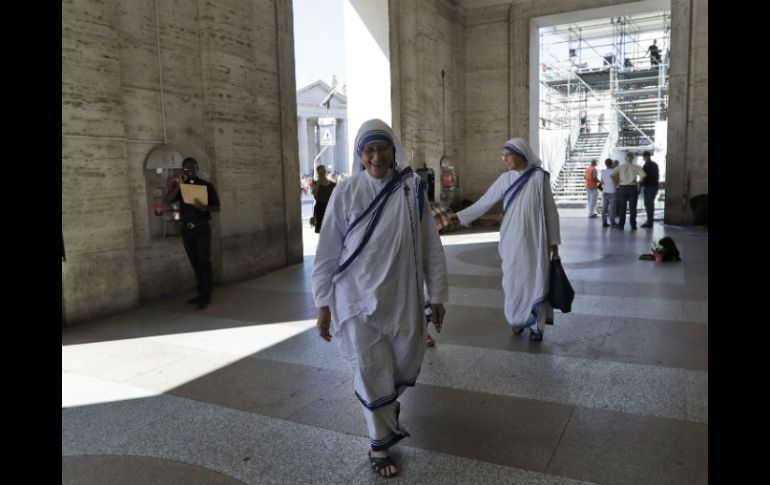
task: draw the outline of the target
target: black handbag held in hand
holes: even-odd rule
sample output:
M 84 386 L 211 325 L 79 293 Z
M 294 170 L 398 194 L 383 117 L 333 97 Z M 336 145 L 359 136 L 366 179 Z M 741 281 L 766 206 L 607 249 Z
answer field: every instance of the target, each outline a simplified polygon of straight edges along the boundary
M 550 263 L 549 290 L 549 302 L 554 309 L 559 309 L 563 313 L 570 313 L 575 293 L 563 269 L 560 258 L 553 258 Z

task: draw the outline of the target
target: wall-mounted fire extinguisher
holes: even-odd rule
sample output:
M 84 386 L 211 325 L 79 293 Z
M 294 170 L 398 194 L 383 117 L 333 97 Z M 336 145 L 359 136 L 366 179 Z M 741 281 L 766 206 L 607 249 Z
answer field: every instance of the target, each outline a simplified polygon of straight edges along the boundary
M 445 172 L 443 175 L 443 186 L 445 189 L 449 189 L 455 187 L 456 185 L 454 172 Z
M 454 203 L 458 197 L 459 181 L 459 176 L 455 167 L 447 157 L 442 157 L 441 161 L 442 177 L 442 198 L 448 205 Z
M 443 165 L 442 168 L 442 183 L 444 189 L 457 189 L 459 185 L 459 179 L 457 171 L 453 166 L 449 165 Z

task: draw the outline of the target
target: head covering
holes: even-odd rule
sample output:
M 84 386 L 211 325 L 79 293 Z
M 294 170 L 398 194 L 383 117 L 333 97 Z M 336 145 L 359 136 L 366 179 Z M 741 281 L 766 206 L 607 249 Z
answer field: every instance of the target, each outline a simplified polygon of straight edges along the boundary
M 526 141 L 520 138 L 512 138 L 504 145 L 503 149 L 526 160 L 530 164 L 537 167 L 542 167 L 542 161 L 535 155 L 530 146 Z
M 355 139 L 354 152 L 354 164 L 353 171 L 366 171 L 361 158 L 361 153 L 366 145 L 373 142 L 385 142 L 395 147 L 395 156 L 396 170 L 402 170 L 407 164 L 405 153 L 399 139 L 395 135 L 389 125 L 380 119 L 370 119 L 362 124 Z

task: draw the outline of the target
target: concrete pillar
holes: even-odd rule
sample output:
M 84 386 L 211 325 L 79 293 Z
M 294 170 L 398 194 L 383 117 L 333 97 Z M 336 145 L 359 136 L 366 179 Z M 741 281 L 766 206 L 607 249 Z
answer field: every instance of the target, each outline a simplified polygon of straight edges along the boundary
M 121 50 L 122 17 L 118 2 L 62 2 L 62 117 L 61 121 L 62 179 L 61 208 L 62 235 L 67 251 L 67 261 L 62 263 L 62 298 L 63 318 L 70 324 L 90 320 L 132 308 L 139 303 L 139 290 L 136 266 L 135 231 L 132 212 L 131 166 L 127 154 L 132 153 L 126 142 L 138 129 L 134 123 L 127 127 L 126 102 L 121 66 L 125 59 Z M 153 74 L 148 72 L 145 79 L 153 79 Z M 156 59 L 154 76 L 158 75 Z
M 310 167 L 310 162 L 308 159 L 308 146 L 307 117 L 301 115 L 298 119 L 298 137 L 299 165 L 301 174 L 307 173 L 312 171 L 312 167 Z
M 340 119 L 335 117 L 335 137 L 334 156 L 334 170 L 338 173 L 342 171 L 343 167 L 343 158 L 342 151 L 344 147 L 341 143 L 340 130 Z
M 303 258 L 301 211 L 301 204 L 296 187 L 299 179 L 297 154 L 299 150 L 295 142 L 299 136 L 292 130 L 296 129 L 296 115 L 297 111 L 296 96 L 293 32 L 293 5 L 291 0 L 275 0 L 274 16 L 277 50 L 278 111 L 280 122 L 281 156 L 283 183 L 284 218 L 285 256 L 284 265 L 291 265 L 301 262 Z M 271 264 L 277 266 L 280 262 L 277 257 Z M 271 263 L 266 264 L 268 271 Z M 277 217 L 275 223 L 280 224 Z M 238 267 L 237 261 L 233 266 Z
M 317 118 L 308 119 L 307 128 L 307 135 L 308 143 L 307 143 L 309 170 L 314 171 L 315 170 L 314 159 L 318 152 L 317 150 L 316 139 L 315 127 L 317 123 Z
M 347 124 L 346 119 L 342 118 L 338 120 L 337 127 L 337 141 L 338 147 L 337 147 L 339 171 L 343 173 L 351 173 L 348 157 L 348 153 L 349 149 L 347 139 Z

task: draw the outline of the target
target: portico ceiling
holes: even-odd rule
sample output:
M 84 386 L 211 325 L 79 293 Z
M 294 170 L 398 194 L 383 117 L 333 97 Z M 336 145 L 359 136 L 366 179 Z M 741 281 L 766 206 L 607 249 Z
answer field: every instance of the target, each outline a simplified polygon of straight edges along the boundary
M 505 5 L 519 2 L 516 0 L 456 0 L 456 3 L 463 8 L 467 10 L 470 9 L 500 5 Z

